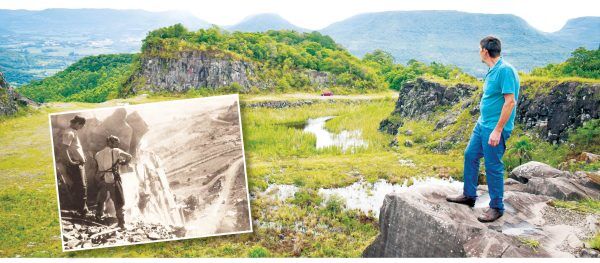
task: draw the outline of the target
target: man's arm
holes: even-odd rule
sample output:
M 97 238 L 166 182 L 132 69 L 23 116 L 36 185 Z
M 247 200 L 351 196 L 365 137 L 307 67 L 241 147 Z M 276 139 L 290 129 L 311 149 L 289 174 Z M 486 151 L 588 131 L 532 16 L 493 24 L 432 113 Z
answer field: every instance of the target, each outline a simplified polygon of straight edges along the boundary
M 488 144 L 494 147 L 498 145 L 500 140 L 501 134 L 506 123 L 510 117 L 514 108 L 516 103 L 514 94 L 509 93 L 507 94 L 503 94 L 505 101 L 502 108 L 500 117 L 496 126 L 489 138 Z
M 61 155 L 62 159 L 66 161 L 72 165 L 77 165 L 80 163 L 73 161 L 68 151 L 73 139 L 73 138 L 72 134 L 68 133 L 64 133 L 62 137 L 62 148 Z
M 132 157 L 133 156 L 124 151 L 119 149 L 119 156 L 124 158 L 124 161 L 120 164 L 127 164 L 131 161 Z

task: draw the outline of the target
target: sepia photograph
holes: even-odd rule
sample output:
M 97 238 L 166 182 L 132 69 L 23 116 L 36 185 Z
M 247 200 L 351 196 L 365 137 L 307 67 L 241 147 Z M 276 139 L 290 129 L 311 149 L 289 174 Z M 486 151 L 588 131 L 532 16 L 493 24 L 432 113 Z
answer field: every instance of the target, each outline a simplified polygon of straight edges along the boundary
M 50 114 L 50 125 L 55 168 L 63 251 L 69 251 L 230 234 L 252 232 L 246 170 L 238 95 L 221 96 L 105 108 Z

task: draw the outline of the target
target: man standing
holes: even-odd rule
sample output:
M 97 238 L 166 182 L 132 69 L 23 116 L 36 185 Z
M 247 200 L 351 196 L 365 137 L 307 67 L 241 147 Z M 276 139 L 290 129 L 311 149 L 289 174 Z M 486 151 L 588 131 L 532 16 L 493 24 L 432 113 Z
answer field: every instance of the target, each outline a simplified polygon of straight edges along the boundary
M 75 207 L 80 216 L 84 217 L 88 213 L 87 202 L 87 186 L 85 174 L 84 164 L 86 160 L 77 131 L 82 129 L 86 122 L 85 118 L 78 116 L 74 116 L 70 122 L 70 126 L 63 132 L 62 137 L 63 150 L 61 152 L 62 157 L 61 159 L 66 161 L 66 172 L 72 181 L 73 183 L 72 190 L 75 201 Z
M 132 156 L 119 148 L 120 141 L 118 137 L 110 135 L 107 139 L 107 147 L 96 153 L 95 157 L 98 167 L 98 171 L 99 189 L 97 197 L 96 218 L 98 221 L 102 218 L 105 200 L 107 202 L 109 195 L 114 204 L 119 227 L 124 229 L 124 216 L 123 211 L 124 201 L 124 197 L 121 179 L 120 175 L 119 166 L 131 162 Z
M 520 88 L 518 74 L 515 68 L 500 57 L 501 49 L 501 41 L 491 35 L 480 40 L 480 58 L 490 68 L 486 76 L 480 106 L 480 115 L 464 154 L 464 187 L 462 195 L 446 197 L 447 201 L 473 206 L 477 197 L 476 189 L 478 184 L 478 179 L 480 159 L 484 157 L 485 170 L 490 198 L 489 209 L 477 219 L 481 222 L 492 222 L 501 217 L 504 212 L 503 198 L 504 186 L 504 166 L 502 158 L 506 148 L 505 144 L 513 129 L 517 102 Z

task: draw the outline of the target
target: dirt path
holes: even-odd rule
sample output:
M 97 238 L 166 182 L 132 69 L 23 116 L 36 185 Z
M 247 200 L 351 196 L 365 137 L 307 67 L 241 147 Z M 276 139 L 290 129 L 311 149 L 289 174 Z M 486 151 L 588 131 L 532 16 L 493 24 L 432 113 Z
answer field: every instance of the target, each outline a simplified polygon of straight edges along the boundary
M 220 177 L 224 177 L 223 185 L 218 197 L 207 207 L 193 220 L 188 222 L 186 225 L 188 236 L 201 236 L 215 234 L 221 225 L 234 225 L 236 222 L 227 222 L 227 212 L 232 200 L 228 200 L 235 181 L 236 173 L 240 165 L 243 165 L 243 158 L 238 158 Z
M 320 94 L 306 93 L 296 93 L 273 95 L 241 95 L 241 101 L 248 102 L 272 101 L 287 100 L 368 100 L 388 98 L 393 98 L 397 97 L 397 92 L 390 91 L 381 93 L 367 94 L 344 95 L 324 96 L 320 96 Z

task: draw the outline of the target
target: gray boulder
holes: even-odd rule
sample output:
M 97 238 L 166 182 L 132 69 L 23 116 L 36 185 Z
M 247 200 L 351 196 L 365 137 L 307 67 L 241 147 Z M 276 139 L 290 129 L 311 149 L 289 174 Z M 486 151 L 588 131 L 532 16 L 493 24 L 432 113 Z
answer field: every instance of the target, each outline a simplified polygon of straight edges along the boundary
M 511 171 L 510 178 L 512 178 L 523 183 L 527 183 L 532 177 L 539 178 L 551 178 L 565 176 L 569 173 L 568 172 L 564 172 L 544 163 L 534 161 L 530 161 L 515 168 Z
M 589 198 L 600 198 L 600 186 L 594 183 L 591 178 L 584 174 L 579 173 L 573 174 L 569 172 L 556 169 L 546 164 L 533 161 L 516 167 L 511 173 L 509 177 L 525 184 L 522 190 L 528 193 L 551 196 L 561 200 L 577 200 Z
M 446 195 L 460 193 L 461 183 L 444 185 L 437 184 L 412 187 L 405 192 L 388 194 L 381 208 L 379 222 L 380 233 L 372 244 L 367 247 L 363 253 L 363 257 L 575 257 L 582 246 L 584 240 L 595 233 L 596 225 L 584 222 L 596 222 L 598 215 L 585 215 L 568 210 L 551 207 L 547 204 L 551 197 L 515 191 L 505 191 L 505 204 L 506 210 L 504 216 L 495 222 L 486 224 L 478 222 L 476 217 L 484 211 L 490 198 L 483 190 L 474 208 L 444 201 Z

